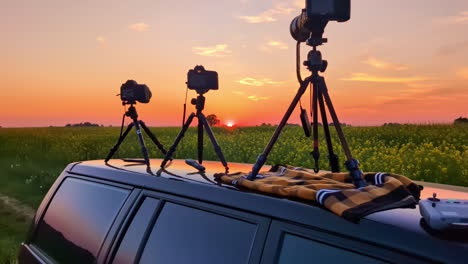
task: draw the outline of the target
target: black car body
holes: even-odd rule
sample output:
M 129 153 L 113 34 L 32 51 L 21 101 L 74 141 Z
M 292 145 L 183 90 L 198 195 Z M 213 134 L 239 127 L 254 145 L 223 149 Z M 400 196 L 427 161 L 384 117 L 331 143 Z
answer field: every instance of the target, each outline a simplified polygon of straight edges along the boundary
M 357 224 L 349 222 L 319 207 L 302 202 L 243 191 L 231 186 L 217 184 L 214 180 L 213 173 L 225 171 L 219 162 L 204 162 L 207 173 L 201 174 L 181 160 L 174 160 L 165 171 L 149 173 L 143 164 L 111 160 L 107 166 L 102 160 L 71 163 L 55 182 L 39 207 L 27 239 L 22 245 L 19 255 L 19 263 L 234 263 L 468 263 L 468 235 L 459 233 L 436 233 L 425 227 L 418 209 L 397 209 L 371 214 Z M 468 198 L 468 188 L 426 184 L 423 199 L 437 191 L 439 197 Z M 231 171 L 250 171 L 251 165 L 230 163 Z M 151 160 L 152 164 L 159 164 L 161 160 Z

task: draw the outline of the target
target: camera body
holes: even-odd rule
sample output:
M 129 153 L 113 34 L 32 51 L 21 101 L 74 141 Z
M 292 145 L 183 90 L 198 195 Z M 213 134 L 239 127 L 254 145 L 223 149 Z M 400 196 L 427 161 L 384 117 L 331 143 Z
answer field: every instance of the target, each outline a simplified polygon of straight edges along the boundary
M 133 80 L 129 80 L 123 84 L 122 85 L 120 89 L 120 97 L 124 104 L 135 104 L 137 101 L 141 103 L 149 103 L 149 102 L 151 98 L 152 94 L 148 86 L 144 84 L 139 84 L 135 81 Z
M 192 90 L 196 90 L 198 93 L 203 94 L 211 90 L 219 90 L 218 83 L 218 75 L 216 71 L 207 71 L 202 65 L 197 65 L 192 69 L 188 71 L 187 78 L 187 87 Z
M 315 18 L 326 19 L 324 20 L 331 21 L 344 22 L 350 20 L 350 0 L 306 0 L 306 9 L 307 17 L 313 20 Z
M 350 0 L 306 0 L 306 8 L 302 10 L 301 14 L 293 19 L 290 26 L 290 32 L 292 37 L 297 41 L 304 42 L 312 36 L 314 40 L 310 43 L 314 46 L 320 45 L 327 40 L 321 38 L 327 23 L 330 21 L 344 22 L 350 19 Z

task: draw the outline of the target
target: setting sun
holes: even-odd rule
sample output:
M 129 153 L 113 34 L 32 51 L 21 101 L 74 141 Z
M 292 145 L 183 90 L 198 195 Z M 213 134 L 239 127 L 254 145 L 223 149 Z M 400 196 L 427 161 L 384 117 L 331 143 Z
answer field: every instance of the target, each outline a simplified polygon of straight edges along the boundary
M 235 125 L 231 122 L 229 122 L 225 125 L 228 127 L 232 127 Z

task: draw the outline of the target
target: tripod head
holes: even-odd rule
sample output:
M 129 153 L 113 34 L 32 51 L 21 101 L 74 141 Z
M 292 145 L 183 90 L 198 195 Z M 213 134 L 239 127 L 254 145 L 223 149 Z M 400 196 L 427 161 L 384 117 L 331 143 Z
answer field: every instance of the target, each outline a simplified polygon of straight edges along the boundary
M 126 116 L 130 117 L 132 120 L 136 120 L 138 119 L 138 115 L 135 106 L 133 105 L 137 103 L 134 101 L 123 101 L 122 104 L 123 106 L 127 105 L 131 105 L 130 106 L 127 111 L 126 109 L 125 116 Z
M 327 68 L 328 64 L 328 61 L 322 59 L 322 56 L 320 51 L 316 50 L 316 46 L 314 46 L 313 50 L 309 51 L 307 58 L 307 60 L 303 62 L 303 65 L 307 67 L 307 69 L 311 71 L 313 74 L 317 74 L 319 72 L 325 72 Z
M 205 104 L 205 99 L 206 99 L 203 95 L 203 93 L 197 93 L 200 94 L 196 97 L 198 98 L 192 98 L 191 103 L 193 105 L 195 105 L 197 110 L 201 112 L 204 108 Z

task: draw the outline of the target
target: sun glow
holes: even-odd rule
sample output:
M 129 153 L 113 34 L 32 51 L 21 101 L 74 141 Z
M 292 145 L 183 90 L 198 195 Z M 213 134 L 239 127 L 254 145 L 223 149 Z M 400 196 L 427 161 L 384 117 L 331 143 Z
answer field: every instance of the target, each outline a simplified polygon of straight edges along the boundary
M 228 127 L 230 127 L 230 128 L 234 126 L 233 122 L 229 122 L 225 125 Z

